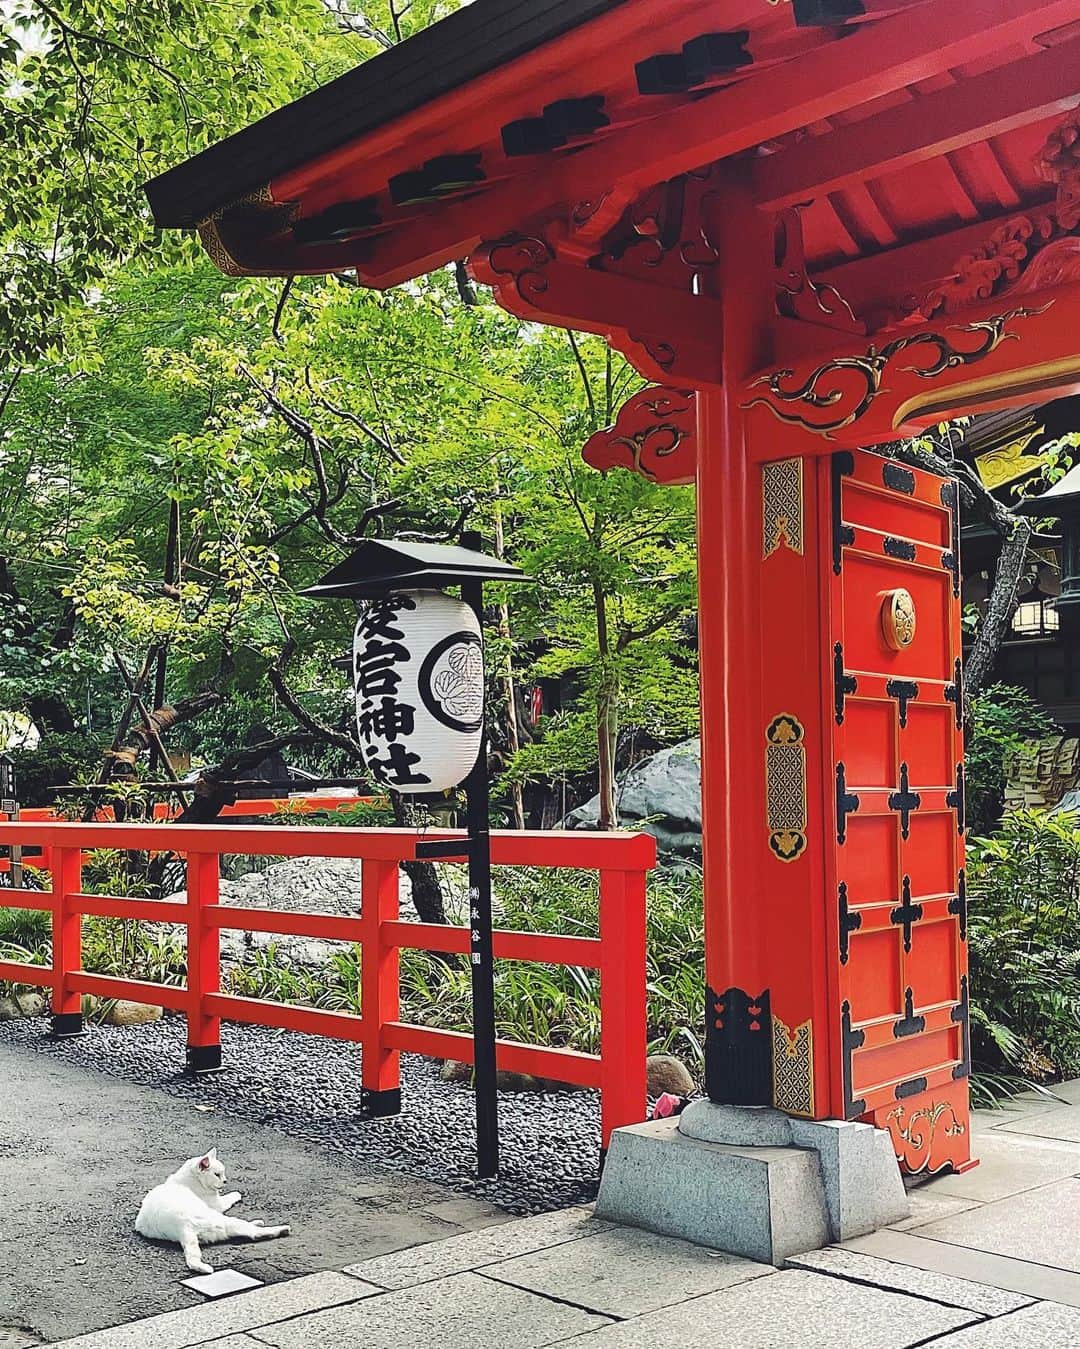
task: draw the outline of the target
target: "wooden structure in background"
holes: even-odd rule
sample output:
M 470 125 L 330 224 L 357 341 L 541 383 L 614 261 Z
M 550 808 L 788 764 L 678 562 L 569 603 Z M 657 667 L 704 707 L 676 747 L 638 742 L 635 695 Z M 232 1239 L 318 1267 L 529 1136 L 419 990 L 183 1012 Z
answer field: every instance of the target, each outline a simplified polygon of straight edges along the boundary
M 1058 396 L 1080 386 L 1079 0 L 478 0 L 447 20 L 155 180 L 148 192 L 161 227 L 198 227 L 210 255 L 229 273 L 284 274 L 354 270 L 363 285 L 386 288 L 462 257 L 506 309 L 527 319 L 602 334 L 665 399 L 694 397 L 695 427 L 658 434 L 640 397 L 589 459 L 602 465 L 620 453 L 659 479 L 692 452 L 698 491 L 707 961 L 707 1087 L 716 1102 L 767 1104 L 816 1118 L 868 1118 L 890 1128 L 899 1159 L 910 1171 L 968 1164 L 968 1052 L 957 508 L 954 487 L 865 452 L 952 416 Z

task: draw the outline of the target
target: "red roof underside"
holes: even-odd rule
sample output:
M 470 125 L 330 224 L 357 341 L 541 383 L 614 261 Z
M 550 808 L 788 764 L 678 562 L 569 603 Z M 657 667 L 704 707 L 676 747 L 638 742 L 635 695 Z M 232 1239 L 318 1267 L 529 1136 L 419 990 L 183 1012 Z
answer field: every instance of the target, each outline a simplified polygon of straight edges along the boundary
M 867 19 L 841 27 L 797 28 L 786 0 L 626 0 L 614 9 L 347 145 L 269 176 L 273 201 L 291 204 L 291 215 L 243 266 L 252 271 L 320 271 L 357 266 L 368 284 L 389 285 L 462 255 L 477 242 L 564 216 L 576 203 L 631 181 L 638 189 L 731 153 L 753 153 L 767 209 L 772 192 L 799 190 L 805 162 L 804 236 L 810 268 L 823 271 L 1035 206 L 1053 198 L 1053 187 L 1037 175 L 1034 158 L 1063 111 L 1077 102 L 1080 77 L 1080 0 L 866 0 Z M 753 64 L 686 93 L 641 95 L 634 65 L 704 34 L 747 29 Z M 535 117 L 552 101 L 602 93 L 610 127 L 545 153 L 507 157 L 500 128 L 517 119 Z M 484 181 L 430 202 L 395 207 L 387 190 L 390 179 L 440 155 L 479 153 Z M 291 226 L 344 202 L 373 197 L 379 222 L 343 240 L 296 249 Z M 690 163 L 696 142 L 679 134 L 693 119 L 704 158 Z M 846 181 L 831 185 L 823 180 L 850 165 Z M 887 161 L 860 166 L 864 152 Z

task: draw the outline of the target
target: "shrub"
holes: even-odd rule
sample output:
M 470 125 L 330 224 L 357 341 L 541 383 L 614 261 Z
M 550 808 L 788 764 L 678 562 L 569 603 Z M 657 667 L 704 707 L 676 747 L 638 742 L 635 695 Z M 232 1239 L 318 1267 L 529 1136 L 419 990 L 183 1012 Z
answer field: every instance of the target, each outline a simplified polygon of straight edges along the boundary
M 1080 822 L 1075 814 L 1022 811 L 1006 816 L 998 836 L 970 840 L 968 854 L 969 904 L 968 932 L 972 998 L 972 1043 L 976 1067 L 1001 1084 L 1010 1070 L 1036 1082 L 1080 1073 Z
M 968 730 L 965 758 L 968 825 L 973 834 L 989 833 L 1002 816 L 1008 762 L 1029 748 L 1032 741 L 1061 734 L 1061 729 L 1033 698 L 1022 688 L 994 683 L 973 698 L 969 709 Z

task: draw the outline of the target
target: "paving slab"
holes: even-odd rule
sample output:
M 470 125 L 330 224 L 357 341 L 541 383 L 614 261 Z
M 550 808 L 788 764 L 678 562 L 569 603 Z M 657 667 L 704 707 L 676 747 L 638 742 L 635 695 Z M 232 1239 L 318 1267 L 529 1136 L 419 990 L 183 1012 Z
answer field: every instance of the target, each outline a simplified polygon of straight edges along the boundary
M 463 1273 L 409 1288 L 385 1293 L 366 1302 L 324 1310 L 308 1317 L 258 1328 L 257 1339 L 278 1349 L 341 1349 L 345 1346 L 385 1349 L 415 1349 L 419 1345 L 444 1344 L 450 1349 L 540 1349 L 611 1323 L 606 1317 L 471 1273 Z
M 918 1236 L 969 1247 L 1003 1256 L 1050 1266 L 1080 1274 L 1080 1179 L 1068 1178 L 966 1212 L 941 1219 L 920 1229 Z
M 630 1318 L 774 1272 L 771 1267 L 640 1230 L 620 1227 L 491 1265 L 482 1270 L 486 1277 L 568 1302 L 618 1318 Z
M 924 1237 L 921 1230 L 917 1233 L 884 1230 L 843 1243 L 843 1248 L 858 1251 L 884 1259 L 988 1285 L 1038 1299 L 1048 1299 L 1080 1308 L 1080 1275 L 1070 1271 Z
M 792 1258 L 787 1264 L 791 1267 L 827 1274 L 876 1287 L 909 1294 L 987 1316 L 1000 1316 L 1030 1304 L 1034 1299 L 972 1281 L 923 1270 L 837 1247 L 831 1247 Z
M 0 1325 L 25 1327 L 42 1341 L 56 1341 L 157 1314 L 201 1305 L 202 1299 L 179 1282 L 189 1275 L 177 1245 L 147 1242 L 133 1231 L 141 1197 L 186 1158 L 215 1144 L 230 1173 L 230 1185 L 245 1195 L 237 1214 L 291 1223 L 291 1236 L 274 1242 L 216 1245 L 206 1252 L 214 1269 L 236 1268 L 267 1283 L 341 1267 L 349 1261 L 458 1233 L 462 1225 L 420 1210 L 459 1197 L 446 1188 L 394 1174 L 363 1159 L 285 1138 L 276 1129 L 239 1120 L 220 1110 L 209 1115 L 160 1088 L 137 1086 L 17 1044 L 0 1043 L 0 1197 Z M 475 1212 L 469 1224 L 484 1220 Z
M 592 1217 L 590 1209 L 577 1207 L 523 1219 L 460 1235 L 408 1251 L 365 1260 L 347 1267 L 346 1273 L 387 1289 L 400 1289 L 471 1270 L 566 1242 L 575 1241 L 609 1229 L 613 1224 Z
M 335 1272 L 325 1272 L 257 1289 L 218 1301 L 160 1315 L 63 1341 L 56 1349 L 187 1349 L 191 1346 L 206 1344 L 241 1331 L 256 1329 L 287 1317 L 303 1317 L 304 1313 L 360 1301 L 378 1293 L 378 1288 Z
M 599 1330 L 575 1342 L 575 1349 L 654 1349 L 664 1345 L 747 1346 L 756 1349 L 892 1349 L 906 1349 L 975 1321 L 973 1313 L 801 1270 L 786 1270 Z
M 908 1190 L 910 1216 L 888 1225 L 893 1230 L 901 1231 L 916 1229 L 927 1223 L 977 1206 L 977 1201 L 952 1196 L 932 1190 L 928 1185 Z
M 1080 1173 L 1080 1150 L 1056 1140 L 1018 1137 L 1004 1127 L 979 1134 L 973 1149 L 979 1159 L 979 1165 L 960 1175 L 945 1175 L 930 1182 L 923 1188 L 923 1192 L 935 1196 L 943 1195 L 983 1202 L 998 1200 Z
M 934 1341 L 934 1349 L 1070 1349 L 1080 1343 L 1080 1310 L 1050 1302 L 1039 1302 L 1009 1315 L 982 1323 Z
M 1022 1134 L 1032 1137 L 1074 1142 L 1080 1142 L 1080 1105 L 1067 1104 L 1054 1106 L 1027 1114 L 1001 1126 L 997 1133 Z

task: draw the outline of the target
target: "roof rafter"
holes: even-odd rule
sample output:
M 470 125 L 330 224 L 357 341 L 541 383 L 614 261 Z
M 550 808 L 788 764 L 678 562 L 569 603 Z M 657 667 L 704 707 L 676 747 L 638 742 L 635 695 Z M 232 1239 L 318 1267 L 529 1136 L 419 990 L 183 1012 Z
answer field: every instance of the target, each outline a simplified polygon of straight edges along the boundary
M 906 12 L 857 27 L 843 40 L 816 49 L 797 62 L 781 65 L 707 96 L 711 117 L 702 118 L 702 100 L 691 100 L 630 129 L 610 131 L 601 142 L 562 159 L 547 172 L 516 177 L 468 200 L 443 204 L 438 215 L 398 227 L 374 248 L 371 258 L 357 262 L 364 283 L 385 288 L 471 251 L 483 239 L 492 239 L 520 227 L 523 220 L 615 188 L 620 201 L 627 201 L 659 181 L 738 153 L 810 123 L 840 113 L 931 76 L 996 53 L 1009 44 L 1075 19 L 1077 0 L 974 0 L 960 9 L 950 5 L 926 6 L 917 25 Z
M 1066 111 L 1080 101 L 1077 73 L 1080 69 L 1080 41 L 1042 51 L 1011 66 L 1006 81 L 997 70 L 965 80 L 937 93 L 926 95 L 862 121 L 840 127 L 828 135 L 805 139 L 793 148 L 762 159 L 755 168 L 754 187 L 757 204 L 766 210 L 779 210 L 940 156 Z

